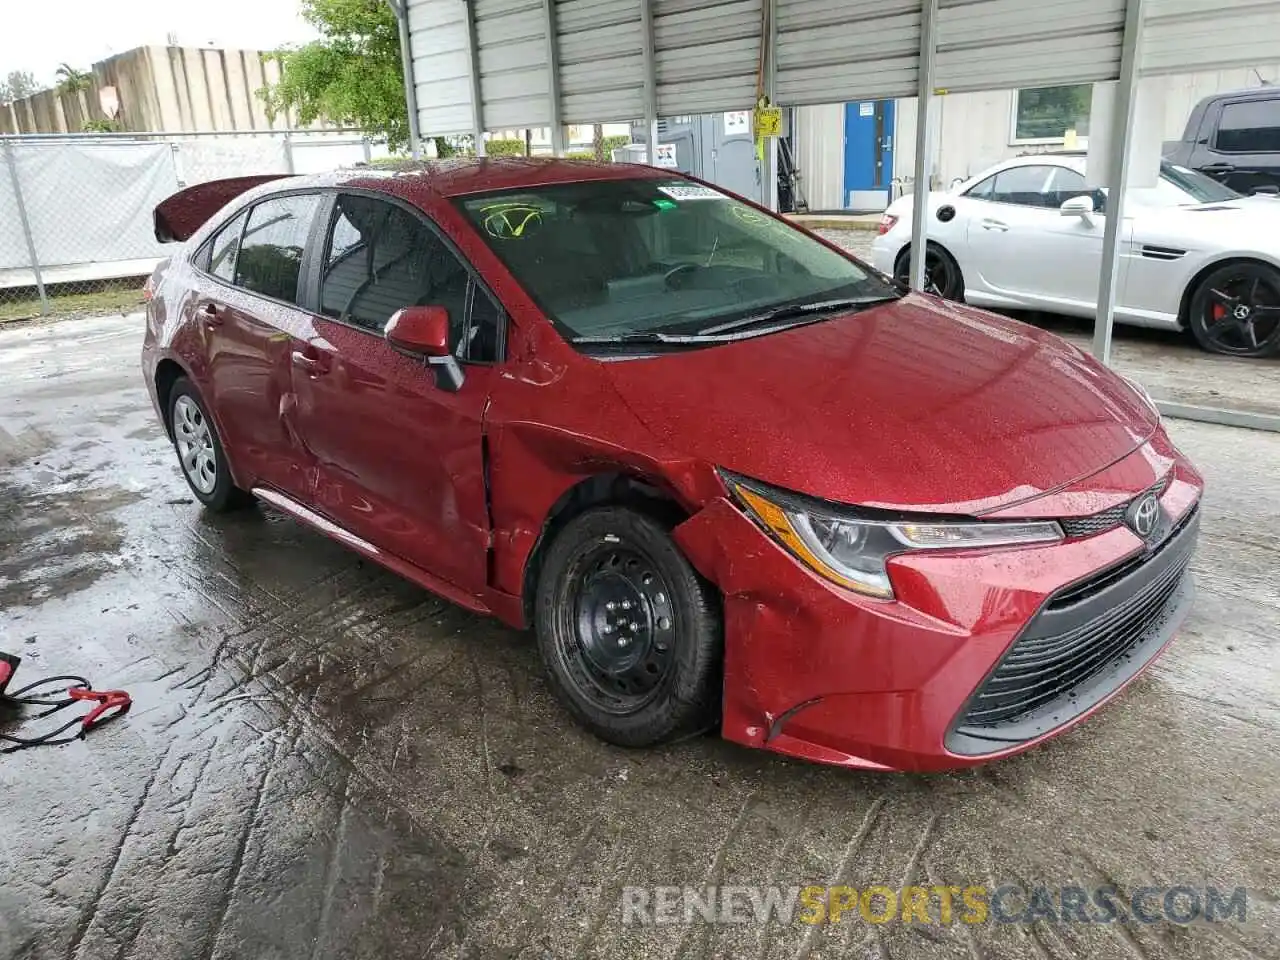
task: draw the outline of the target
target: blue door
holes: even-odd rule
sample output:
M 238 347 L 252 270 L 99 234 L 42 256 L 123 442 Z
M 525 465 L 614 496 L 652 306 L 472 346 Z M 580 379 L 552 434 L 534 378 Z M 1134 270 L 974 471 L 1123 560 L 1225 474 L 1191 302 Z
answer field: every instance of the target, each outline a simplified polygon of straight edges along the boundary
M 893 167 L 894 101 L 890 100 L 857 101 L 846 104 L 845 119 L 845 153 L 844 170 L 845 206 L 851 210 L 880 211 L 888 206 Z

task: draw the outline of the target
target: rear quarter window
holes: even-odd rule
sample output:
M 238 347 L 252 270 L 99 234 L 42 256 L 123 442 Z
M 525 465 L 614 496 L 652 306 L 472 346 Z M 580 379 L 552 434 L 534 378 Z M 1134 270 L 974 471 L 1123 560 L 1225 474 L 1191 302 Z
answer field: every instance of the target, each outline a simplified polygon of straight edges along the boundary
M 203 262 L 197 257 L 197 265 L 229 283 L 234 281 L 242 234 L 247 214 L 242 212 L 220 230 L 205 247 Z

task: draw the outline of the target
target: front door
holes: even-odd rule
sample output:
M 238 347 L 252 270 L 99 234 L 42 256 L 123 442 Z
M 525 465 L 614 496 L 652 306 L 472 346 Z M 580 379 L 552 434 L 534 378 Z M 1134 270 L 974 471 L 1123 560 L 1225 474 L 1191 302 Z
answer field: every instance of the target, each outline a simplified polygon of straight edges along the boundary
M 845 108 L 845 158 L 844 169 L 845 205 L 850 209 L 868 212 L 882 212 L 893 199 L 890 194 L 893 169 L 894 104 L 892 100 L 848 102 Z
M 478 592 L 486 582 L 489 529 L 482 448 L 482 422 L 495 368 L 501 315 L 494 302 L 453 250 L 419 214 L 382 199 L 346 194 L 337 197 L 330 234 L 319 259 L 318 316 L 314 317 L 310 336 L 294 345 L 293 385 L 298 399 L 297 420 L 302 439 L 317 464 L 313 504 L 320 511 L 370 543 L 470 592 Z M 422 359 L 401 355 L 387 344 L 382 331 L 396 310 L 411 305 L 440 305 L 450 311 L 456 355 L 463 364 L 464 382 L 456 393 L 437 387 L 434 375 Z
M 1211 143 L 1196 150 L 1196 167 L 1241 193 L 1248 194 L 1259 188 L 1280 186 L 1280 115 L 1280 94 L 1273 98 L 1252 98 L 1225 102 L 1218 106 L 1216 130 Z
M 1060 205 L 1072 196 L 1089 195 L 1102 205 L 1104 196 L 1089 189 L 1079 172 L 1055 165 L 1023 165 L 1002 170 L 968 191 L 966 208 L 968 219 L 965 269 L 989 291 L 1035 307 L 1077 313 L 1090 313 L 1096 306 L 1106 212 L 1087 218 L 1062 216 Z

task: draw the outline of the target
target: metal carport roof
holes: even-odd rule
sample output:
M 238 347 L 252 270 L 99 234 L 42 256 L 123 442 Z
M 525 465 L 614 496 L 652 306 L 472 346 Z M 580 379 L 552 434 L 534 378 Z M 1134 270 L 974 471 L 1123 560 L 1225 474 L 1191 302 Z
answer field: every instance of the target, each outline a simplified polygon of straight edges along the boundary
M 750 108 L 763 91 L 780 107 L 916 95 L 922 119 L 938 93 L 1118 80 L 1110 120 L 1095 136 L 1107 144 L 1106 169 L 1098 182 L 1126 183 L 1138 82 L 1143 75 L 1248 66 L 1273 59 L 1280 42 L 1280 0 L 1027 0 L 388 0 L 400 15 L 414 151 L 419 134 L 444 135 L 526 127 L 551 127 L 557 152 L 563 149 L 563 125 L 644 118 L 652 138 L 658 117 Z M 1095 351 L 1105 361 L 1109 356 L 1124 191 L 1118 191 L 1106 227 Z M 932 151 L 930 122 L 917 123 L 916 170 L 925 170 Z M 923 248 L 927 223 L 916 217 L 913 250 Z M 913 262 L 912 279 L 919 287 L 924 264 Z M 917 177 L 917 189 L 928 191 L 927 181 Z

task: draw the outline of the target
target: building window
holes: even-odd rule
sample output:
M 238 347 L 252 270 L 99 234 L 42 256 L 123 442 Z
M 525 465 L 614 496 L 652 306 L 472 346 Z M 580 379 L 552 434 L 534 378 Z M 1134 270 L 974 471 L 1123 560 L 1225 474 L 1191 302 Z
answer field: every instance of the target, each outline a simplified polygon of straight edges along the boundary
M 1071 85 L 1020 89 L 1015 93 L 1012 143 L 1063 141 L 1070 129 L 1079 137 L 1087 136 L 1092 93 L 1092 84 Z

